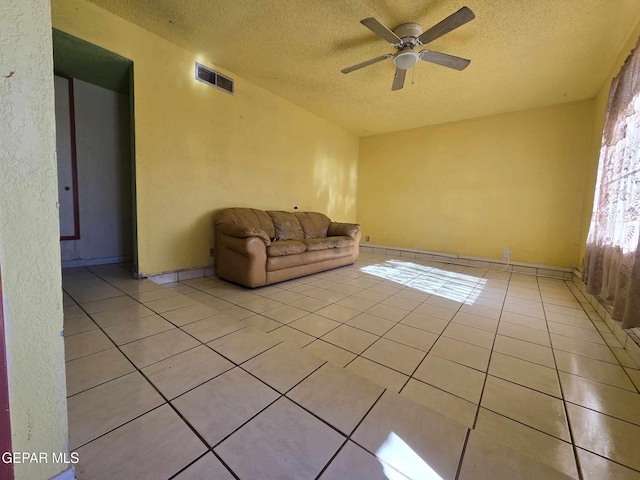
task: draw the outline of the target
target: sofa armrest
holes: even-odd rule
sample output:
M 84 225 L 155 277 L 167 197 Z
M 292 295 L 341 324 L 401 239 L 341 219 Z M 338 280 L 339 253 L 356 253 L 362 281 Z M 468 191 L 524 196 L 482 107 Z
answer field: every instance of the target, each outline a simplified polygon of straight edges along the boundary
M 327 235 L 330 236 L 348 236 L 356 239 L 360 230 L 360 225 L 358 224 L 343 223 L 335 222 L 331 222 L 330 226 L 329 224 Z
M 262 238 L 256 236 L 236 237 L 223 233 L 219 229 L 216 234 L 216 246 L 215 251 L 216 273 L 218 277 L 252 288 L 266 285 L 266 265 L 267 257 L 265 244 Z
M 216 252 L 222 252 L 222 247 L 247 257 L 264 254 L 266 255 L 266 247 L 260 238 L 252 236 L 243 238 L 220 234 L 218 236 L 218 240 L 216 248 Z
M 271 243 L 269 236 L 261 229 L 257 227 L 248 227 L 240 225 L 226 223 L 217 225 L 217 228 L 220 233 L 237 238 L 241 238 L 258 237 L 264 242 L 265 246 L 269 246 Z

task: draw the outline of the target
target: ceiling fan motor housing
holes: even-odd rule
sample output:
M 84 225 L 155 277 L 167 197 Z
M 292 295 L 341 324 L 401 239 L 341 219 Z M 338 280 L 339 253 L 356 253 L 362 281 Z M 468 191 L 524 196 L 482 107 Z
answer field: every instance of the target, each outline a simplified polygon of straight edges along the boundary
M 416 63 L 419 58 L 419 54 L 412 49 L 418 44 L 417 38 L 422 32 L 422 27 L 416 23 L 408 23 L 398 26 L 393 32 L 403 41 L 402 45 L 398 47 L 399 51 L 394 57 L 393 61 L 397 68 L 404 70 L 411 68 Z
M 418 42 L 417 43 L 417 38 L 423 33 L 423 29 L 419 24 L 415 23 L 406 23 L 399 26 L 392 31 L 403 41 L 404 45 L 411 46 L 416 46 Z

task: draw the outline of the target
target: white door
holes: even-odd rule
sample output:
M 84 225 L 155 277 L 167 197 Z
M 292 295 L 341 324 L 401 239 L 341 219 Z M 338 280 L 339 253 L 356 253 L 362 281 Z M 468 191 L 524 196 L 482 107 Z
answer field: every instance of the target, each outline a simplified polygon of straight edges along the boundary
M 77 181 L 75 151 L 75 128 L 74 122 L 72 79 L 55 76 L 56 130 L 57 152 L 58 187 L 60 230 L 61 240 L 79 239 L 79 228 L 77 198 Z

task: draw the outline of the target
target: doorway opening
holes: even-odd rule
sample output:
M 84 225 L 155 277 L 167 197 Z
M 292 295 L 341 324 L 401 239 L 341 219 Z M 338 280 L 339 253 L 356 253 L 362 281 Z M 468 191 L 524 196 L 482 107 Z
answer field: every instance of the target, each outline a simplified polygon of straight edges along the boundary
M 133 107 L 133 61 L 85 41 L 53 29 L 53 51 L 55 78 L 56 127 L 62 268 L 66 268 L 114 263 L 131 263 L 133 272 L 137 271 L 136 205 L 135 182 L 135 145 Z

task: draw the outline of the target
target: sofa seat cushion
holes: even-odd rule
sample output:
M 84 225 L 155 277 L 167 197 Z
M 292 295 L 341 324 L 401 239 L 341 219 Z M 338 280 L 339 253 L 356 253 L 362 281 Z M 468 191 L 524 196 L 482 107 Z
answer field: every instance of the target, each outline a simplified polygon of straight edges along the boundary
M 303 242 L 294 240 L 279 240 L 271 243 L 271 244 L 267 249 L 267 254 L 269 257 L 273 257 L 289 255 L 302 253 L 307 250 L 307 246 Z
M 301 240 L 307 245 L 307 251 L 315 251 L 333 248 L 340 248 L 347 247 L 351 246 L 355 244 L 355 240 L 351 237 L 343 236 L 335 236 L 333 237 L 316 238 L 312 238 Z
M 304 238 L 304 233 L 297 217 L 292 212 L 278 211 L 268 211 L 267 213 L 272 220 L 275 232 L 275 236 L 280 240 L 300 240 Z

